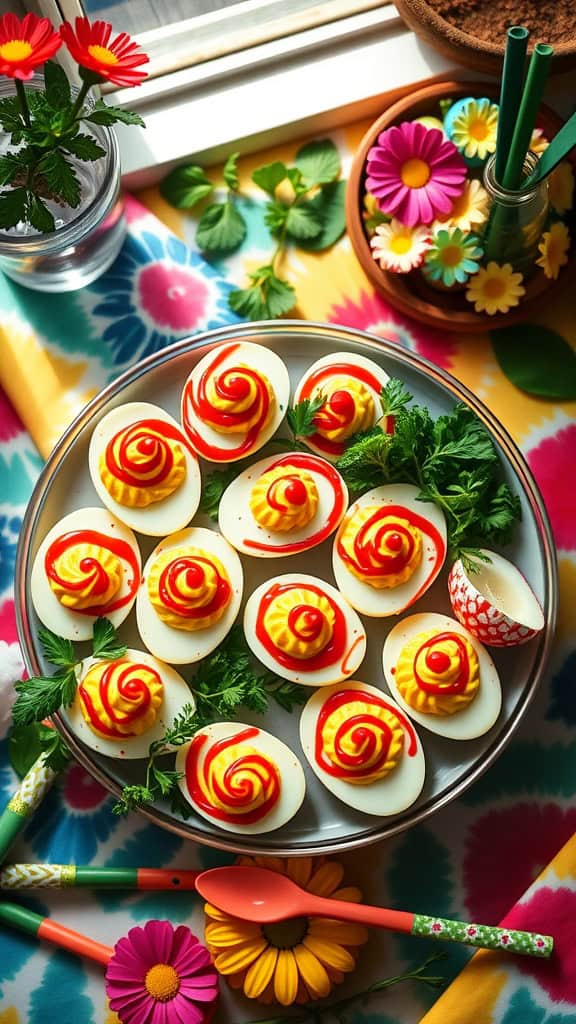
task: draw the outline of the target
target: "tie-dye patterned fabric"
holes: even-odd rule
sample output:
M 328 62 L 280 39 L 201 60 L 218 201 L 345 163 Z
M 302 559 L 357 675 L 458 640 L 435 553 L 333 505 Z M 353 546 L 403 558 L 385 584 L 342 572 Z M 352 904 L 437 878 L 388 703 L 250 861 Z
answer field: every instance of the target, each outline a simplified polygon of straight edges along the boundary
M 505 424 L 526 455 L 546 499 L 559 554 L 561 599 L 558 635 L 548 677 L 510 746 L 491 770 L 457 802 L 411 832 L 346 858 L 349 879 L 361 883 L 368 900 L 424 913 L 493 923 L 505 917 L 508 926 L 558 931 L 561 955 L 550 967 L 478 955 L 425 1018 L 427 1024 L 576 1024 L 575 939 L 576 843 L 569 843 L 535 888 L 522 896 L 576 830 L 576 700 L 573 693 L 576 668 L 576 489 L 572 484 L 576 435 L 576 406 L 539 401 L 519 392 L 503 377 L 487 337 L 445 336 L 407 320 L 371 290 L 345 239 L 327 254 L 291 253 L 284 269 L 296 286 L 302 318 L 345 324 L 390 337 L 448 370 L 475 392 Z M 101 386 L 134 360 L 183 335 L 230 318 L 225 298 L 231 282 L 241 284 L 247 271 L 263 262 L 271 247 L 255 194 L 242 200 L 250 231 L 240 255 L 210 268 L 193 249 L 194 222 L 165 204 L 154 189 L 138 197 L 170 230 L 136 203 L 130 202 L 131 233 L 126 248 L 105 279 L 79 294 L 47 298 L 0 281 L 0 379 L 26 424 L 27 433 L 4 396 L 0 400 L 0 639 L 15 640 L 11 582 L 20 519 L 45 454 L 77 409 Z M 122 865 L 189 867 L 228 862 L 227 855 L 192 846 L 132 815 L 126 822 L 111 815 L 111 798 L 76 765 L 52 790 L 13 854 L 15 859 Z M 55 954 L 28 938 L 0 933 L 0 1024 L 113 1024 L 106 1010 L 101 970 L 61 953 Z M 201 929 L 200 905 L 192 894 L 114 894 L 48 890 L 22 901 L 110 944 L 136 923 L 157 915 Z M 358 992 L 377 979 L 397 973 L 439 951 L 435 942 L 376 933 L 341 993 Z M 415 1024 L 429 1010 L 438 993 L 410 983 L 353 1005 L 343 1018 L 350 1024 Z M 576 347 L 573 297 L 568 295 L 540 317 Z M 271 1016 L 265 1009 L 228 995 L 218 1019 L 229 1024 Z M 434 969 L 450 980 L 461 970 L 471 953 L 455 946 Z M 0 750 L 0 800 L 4 803 L 15 784 L 3 740 Z M 367 125 L 361 122 L 334 137 L 348 160 Z M 253 168 L 266 160 L 293 158 L 294 145 L 243 160 L 246 183 Z

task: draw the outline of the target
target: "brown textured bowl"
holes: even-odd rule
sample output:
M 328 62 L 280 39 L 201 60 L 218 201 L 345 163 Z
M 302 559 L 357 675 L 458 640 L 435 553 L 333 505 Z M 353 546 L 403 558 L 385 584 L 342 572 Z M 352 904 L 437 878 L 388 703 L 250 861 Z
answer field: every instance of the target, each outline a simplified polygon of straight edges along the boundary
M 473 70 L 500 74 L 503 60 L 505 40 L 497 44 L 466 32 L 452 24 L 444 18 L 424 0 L 394 0 L 398 12 L 407 25 L 422 39 L 439 52 Z M 566 71 L 576 67 L 576 34 L 565 41 L 554 45 L 553 72 Z M 546 29 L 546 21 L 553 13 L 553 8 L 546 13 L 546 5 L 542 1 L 542 35 L 534 33 L 534 41 L 545 41 Z
M 372 255 L 362 216 L 366 161 L 368 152 L 381 132 L 392 125 L 424 115 L 438 114 L 438 102 L 445 98 L 458 99 L 467 96 L 487 96 L 497 100 L 498 92 L 495 86 L 480 82 L 457 82 L 449 81 L 429 85 L 394 103 L 373 124 L 363 138 L 353 160 L 346 193 L 346 217 L 348 233 L 356 256 L 374 287 L 396 308 L 405 314 L 423 323 L 450 331 L 471 332 L 485 331 L 523 321 L 540 309 L 543 297 L 548 302 L 571 280 L 576 279 L 576 260 L 572 258 L 555 281 L 549 281 L 539 272 L 525 284 L 526 294 L 520 304 L 508 313 L 490 316 L 475 311 L 462 292 L 442 292 L 428 285 L 420 273 L 396 274 L 382 270 Z M 542 107 L 537 124 L 549 140 L 558 132 L 563 123 L 561 118 L 548 107 Z

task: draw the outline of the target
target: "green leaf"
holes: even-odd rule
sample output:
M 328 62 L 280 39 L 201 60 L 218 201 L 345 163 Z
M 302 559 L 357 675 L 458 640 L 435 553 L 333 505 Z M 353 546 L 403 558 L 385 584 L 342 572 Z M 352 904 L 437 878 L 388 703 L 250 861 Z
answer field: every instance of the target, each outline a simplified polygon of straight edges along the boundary
M 325 399 L 324 395 L 320 394 L 314 397 L 303 399 L 294 406 L 288 408 L 287 413 L 287 421 L 290 428 L 295 437 L 305 437 L 313 435 L 316 431 L 314 419 L 324 404 Z
M 41 722 L 63 706 L 67 706 L 71 704 L 75 697 L 77 682 L 74 670 L 70 669 L 51 677 L 32 677 L 15 685 L 18 697 L 13 707 L 13 720 L 16 725 L 27 725 L 35 721 Z
M 56 109 L 61 109 L 69 105 L 71 101 L 71 91 L 69 82 L 65 72 L 62 66 L 52 61 L 48 61 L 44 66 L 44 77 L 46 97 L 49 104 Z
M 185 165 L 173 169 L 163 180 L 160 185 L 160 192 L 164 199 L 172 205 L 179 209 L 190 209 L 213 191 L 214 187 L 207 177 L 203 168 L 196 165 Z
M 277 318 L 291 311 L 296 304 L 296 293 L 294 287 L 288 282 L 275 276 L 271 276 L 267 284 L 266 295 L 267 314 L 269 318 Z
M 300 171 L 308 187 L 330 183 L 339 176 L 341 166 L 338 150 L 330 138 L 309 142 L 299 150 L 295 159 L 296 166 Z
M 52 731 L 38 723 L 18 726 L 13 725 L 10 731 L 8 751 L 10 763 L 19 778 L 23 778 L 38 758 L 42 752 L 41 737 L 42 731 Z
M 128 125 L 135 125 L 145 128 L 145 123 L 141 117 L 134 112 L 117 107 L 105 104 L 103 100 L 98 100 L 94 107 L 89 113 L 83 114 L 83 119 L 99 125 L 110 126 L 116 123 L 122 123 Z
M 0 99 L 0 123 L 6 132 L 10 133 L 17 131 L 23 127 L 23 123 L 18 100 L 16 96 L 11 96 Z
M 44 234 L 55 231 L 55 223 L 53 215 L 43 201 L 37 196 L 30 192 L 28 193 L 26 212 L 27 219 L 31 225 Z
M 562 401 L 576 400 L 576 354 L 567 341 L 552 329 L 532 324 L 519 324 L 491 332 L 491 338 L 495 356 L 505 376 L 520 390 L 537 397 Z
M 219 505 L 222 495 L 230 483 L 235 479 L 239 472 L 237 465 L 230 465 L 222 471 L 215 471 L 204 477 L 203 481 L 201 497 L 199 505 L 199 511 L 209 516 L 212 520 L 217 521 Z
M 281 233 L 286 223 L 290 211 L 290 207 L 281 201 L 274 200 L 266 204 L 264 216 L 264 222 L 274 236 Z
M 89 161 L 97 160 L 106 155 L 106 150 L 102 147 L 89 134 L 80 133 L 71 138 L 66 139 L 64 144 L 66 149 L 82 160 Z
M 26 221 L 26 211 L 27 191 L 23 186 L 0 194 L 0 229 L 8 229 L 14 227 L 21 221 Z
M 44 177 L 49 190 L 71 207 L 75 208 L 79 205 L 81 196 L 80 184 L 74 169 L 59 150 L 52 150 L 43 156 L 38 165 L 38 173 Z
M 38 637 L 44 655 L 51 664 L 61 667 L 70 668 L 74 666 L 78 660 L 75 655 L 73 645 L 71 640 L 59 636 L 49 630 L 41 627 L 38 631 Z
M 277 187 L 287 178 L 287 168 L 282 162 L 276 161 L 258 168 L 252 173 L 252 181 L 259 187 L 273 197 Z
M 7 185 L 12 183 L 13 179 L 22 173 L 22 163 L 20 159 L 12 155 L 7 154 L 0 157 L 0 187 Z
M 243 241 L 246 235 L 247 228 L 244 219 L 232 201 L 228 199 L 226 203 L 209 205 L 200 218 L 196 233 L 196 242 L 201 250 L 209 252 L 227 252 L 236 249 Z
M 226 184 L 231 191 L 237 191 L 239 186 L 239 179 L 237 169 L 237 165 L 240 154 L 238 151 L 229 155 L 225 163 L 223 170 L 223 177 Z
M 67 766 L 71 757 L 70 753 L 64 741 L 57 730 L 41 726 L 42 731 L 41 738 L 41 744 L 46 766 L 50 768 L 57 773 L 62 772 Z
M 272 266 L 268 265 L 261 268 L 249 275 L 253 283 L 250 288 L 235 290 L 229 294 L 229 307 L 247 320 L 273 319 L 290 311 L 296 303 L 296 294 L 292 285 L 276 276 Z
M 320 233 L 322 229 L 322 223 L 318 215 L 307 203 L 306 205 L 293 205 L 288 209 L 288 213 L 286 219 L 286 231 L 292 238 L 299 241 L 316 238 Z
M 96 658 L 102 658 L 108 660 L 113 660 L 124 656 L 127 649 L 126 644 L 122 643 L 119 638 L 116 629 L 108 619 L 104 617 L 99 617 L 95 622 L 93 628 L 93 656 Z
M 315 237 L 300 240 L 299 247 L 309 251 L 321 251 L 331 246 L 342 236 L 346 229 L 345 208 L 345 197 L 347 182 L 339 180 L 323 187 L 314 198 L 308 201 L 307 206 L 319 218 L 321 225 L 321 230 Z

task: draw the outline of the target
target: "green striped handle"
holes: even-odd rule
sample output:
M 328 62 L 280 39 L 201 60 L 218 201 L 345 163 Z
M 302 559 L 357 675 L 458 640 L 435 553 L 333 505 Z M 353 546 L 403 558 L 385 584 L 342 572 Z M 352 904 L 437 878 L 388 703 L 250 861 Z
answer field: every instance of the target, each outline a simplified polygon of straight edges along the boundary
M 41 802 L 51 786 L 56 774 L 53 770 L 47 767 L 44 762 L 44 755 L 42 754 L 24 777 L 19 787 L 11 798 L 7 806 L 0 816 L 0 863 L 4 860 L 12 844 L 27 822 Z
M 418 936 L 457 942 L 488 949 L 515 953 L 534 957 L 549 958 L 552 954 L 554 941 L 552 936 L 492 926 L 469 923 L 415 914 L 411 933 Z

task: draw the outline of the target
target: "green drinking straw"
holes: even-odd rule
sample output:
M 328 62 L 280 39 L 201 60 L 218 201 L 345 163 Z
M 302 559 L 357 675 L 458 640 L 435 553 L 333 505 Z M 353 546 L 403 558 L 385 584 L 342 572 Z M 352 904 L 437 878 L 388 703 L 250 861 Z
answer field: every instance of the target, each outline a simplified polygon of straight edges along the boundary
M 502 76 L 499 106 L 495 163 L 495 177 L 498 184 L 502 181 L 511 144 L 521 99 L 524 74 L 524 68 L 529 32 L 525 27 L 515 26 L 508 28 Z
M 527 153 L 544 91 L 554 48 L 546 44 L 537 43 L 533 50 L 508 157 L 502 180 L 503 187 L 510 190 L 517 190 L 521 184 L 525 158 Z
M 4 810 L 0 815 L 0 863 L 4 860 L 12 844 L 33 814 L 50 788 L 57 774 L 45 765 L 44 753 L 37 760 L 24 777 L 19 787 L 12 796 Z

